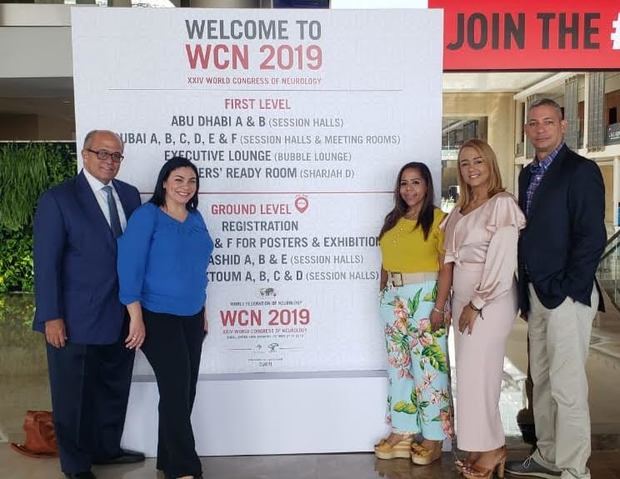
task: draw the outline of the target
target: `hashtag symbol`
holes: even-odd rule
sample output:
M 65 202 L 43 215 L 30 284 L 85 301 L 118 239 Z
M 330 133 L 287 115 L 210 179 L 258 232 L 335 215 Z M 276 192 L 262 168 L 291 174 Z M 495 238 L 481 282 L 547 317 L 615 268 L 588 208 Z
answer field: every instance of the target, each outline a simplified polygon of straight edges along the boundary
M 610 36 L 613 43 L 612 44 L 612 49 L 619 50 L 620 50 L 620 13 L 618 13 L 618 15 L 616 19 L 612 21 L 612 31 L 611 36 Z

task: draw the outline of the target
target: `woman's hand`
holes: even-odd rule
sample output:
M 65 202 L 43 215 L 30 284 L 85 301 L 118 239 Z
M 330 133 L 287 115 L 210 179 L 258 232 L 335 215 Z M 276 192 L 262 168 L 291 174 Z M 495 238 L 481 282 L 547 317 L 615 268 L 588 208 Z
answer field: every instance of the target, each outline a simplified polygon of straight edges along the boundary
M 387 281 L 388 277 L 387 271 L 382 267 L 381 266 L 380 277 L 380 283 L 379 287 L 380 297 L 387 285 Z
M 145 337 L 145 326 L 142 317 L 131 317 L 129 325 L 129 333 L 125 341 L 125 346 L 129 349 L 139 349 L 142 345 L 144 341 Z
M 468 303 L 463 309 L 461 315 L 459 319 L 459 330 L 462 334 L 467 330 L 469 335 L 471 335 L 476 320 L 480 313 L 481 312 L 474 310 Z
M 441 328 L 445 326 L 445 313 L 438 308 L 434 307 L 431 312 L 430 317 L 431 327 L 431 331 L 434 332 Z
M 141 306 L 139 300 L 127 305 L 130 318 L 129 328 L 129 332 L 125 342 L 126 349 L 137 349 L 141 347 L 145 339 L 146 334 L 145 331 L 145 326 L 143 320 Z

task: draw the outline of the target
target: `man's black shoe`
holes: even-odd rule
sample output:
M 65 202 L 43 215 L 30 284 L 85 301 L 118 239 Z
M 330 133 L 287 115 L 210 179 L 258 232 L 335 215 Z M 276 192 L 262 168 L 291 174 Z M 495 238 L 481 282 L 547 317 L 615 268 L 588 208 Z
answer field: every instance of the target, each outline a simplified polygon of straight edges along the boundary
M 519 476 L 534 477 L 544 479 L 553 479 L 560 478 L 561 474 L 561 471 L 553 471 L 535 461 L 532 455 L 531 455 L 523 461 L 510 461 L 505 464 L 505 472 L 510 475 Z
M 143 453 L 139 452 L 122 449 L 120 454 L 117 456 L 109 458 L 101 458 L 93 460 L 93 464 L 100 465 L 123 464 L 127 464 L 141 462 L 145 460 L 145 457 Z
M 68 479 L 96 479 L 96 476 L 90 471 L 83 471 L 85 472 L 69 473 L 64 473 L 65 477 Z

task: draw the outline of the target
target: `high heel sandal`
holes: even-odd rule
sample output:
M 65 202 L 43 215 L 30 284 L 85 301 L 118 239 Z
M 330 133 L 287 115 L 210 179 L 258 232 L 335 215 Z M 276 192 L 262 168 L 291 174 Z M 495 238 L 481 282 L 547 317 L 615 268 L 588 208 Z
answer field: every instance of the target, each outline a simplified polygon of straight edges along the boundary
M 466 459 L 462 461 L 461 460 L 457 458 L 454 462 L 455 467 L 460 474 L 465 468 L 471 467 L 472 463 L 467 459 Z
M 415 443 L 411 445 L 411 459 L 414 464 L 419 465 L 428 465 L 440 459 L 442 455 L 442 443 L 438 442 L 432 449 L 426 447 L 421 444 L 417 444 Z
M 500 454 L 496 458 L 495 464 L 490 468 L 483 468 L 475 464 L 475 463 L 468 466 L 464 466 L 461 471 L 462 476 L 467 479 L 491 479 L 495 471 L 499 479 L 504 479 L 505 465 L 507 454 L 505 446 L 501 448 Z
M 474 464 L 478 457 L 475 457 L 473 460 L 471 452 L 465 459 L 461 460 L 455 453 L 454 455 L 455 459 L 454 463 L 455 467 L 460 474 L 464 468 L 466 468 L 470 467 Z
M 412 445 L 413 436 L 409 436 L 402 439 L 394 444 L 390 444 L 387 438 L 381 440 L 374 446 L 374 452 L 377 458 L 386 460 L 398 458 L 403 458 L 408 459 L 411 453 L 410 452 Z

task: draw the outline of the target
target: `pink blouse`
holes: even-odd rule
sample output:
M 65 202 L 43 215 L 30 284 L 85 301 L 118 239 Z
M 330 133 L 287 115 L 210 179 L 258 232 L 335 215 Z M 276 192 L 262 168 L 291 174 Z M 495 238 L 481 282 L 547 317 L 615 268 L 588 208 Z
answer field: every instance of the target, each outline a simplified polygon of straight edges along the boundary
M 454 262 L 457 268 L 464 264 L 479 264 L 483 271 L 480 283 L 476 287 L 470 302 L 477 308 L 483 308 L 485 304 L 505 293 L 513 286 L 515 270 L 517 265 L 517 246 L 519 230 L 525 226 L 525 218 L 513 196 L 505 191 L 495 195 L 478 208 L 464 215 L 457 206 L 440 225 L 445 231 L 445 263 Z

